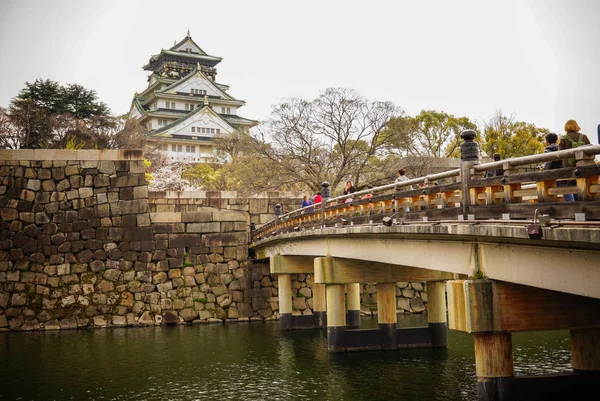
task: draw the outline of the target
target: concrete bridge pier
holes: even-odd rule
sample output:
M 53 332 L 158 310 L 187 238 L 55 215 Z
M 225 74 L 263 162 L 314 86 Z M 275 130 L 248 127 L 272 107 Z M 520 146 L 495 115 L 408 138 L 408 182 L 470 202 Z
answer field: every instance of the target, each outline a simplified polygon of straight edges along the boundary
M 294 294 L 291 285 L 291 275 L 300 273 L 307 274 L 314 274 L 314 258 L 309 256 L 287 256 L 277 255 L 270 258 L 270 273 L 278 275 L 280 326 L 281 330 L 309 329 L 326 327 L 326 321 L 325 288 L 323 284 L 315 284 L 312 289 L 314 294 L 313 315 L 294 315 L 292 299 Z
M 313 290 L 313 313 L 315 317 L 315 324 L 316 328 L 325 329 L 327 326 L 326 291 L 326 286 L 323 284 L 313 283 L 312 292 Z
M 485 279 L 481 280 L 456 280 L 447 282 L 449 329 L 474 334 L 478 397 L 479 401 L 497 401 L 565 399 L 591 400 L 597 398 L 600 375 L 600 316 L 597 312 L 600 308 L 600 299 L 587 297 L 499 281 Z M 511 332 L 570 329 L 573 371 L 535 376 L 515 376 L 514 372 L 511 339 Z
M 445 282 L 441 281 L 430 281 L 426 283 L 427 295 L 427 307 L 428 327 L 431 334 L 431 343 L 432 347 L 447 347 L 447 310 L 446 305 Z
M 570 329 L 570 336 L 572 355 L 572 363 L 573 371 L 577 373 L 591 373 L 600 374 L 600 328 L 586 328 L 582 329 Z
M 397 349 L 398 345 L 397 340 L 397 321 L 396 298 L 396 293 L 395 282 L 393 283 L 377 283 L 377 304 L 379 333 L 381 341 L 381 349 Z
M 278 274 L 278 294 L 279 298 L 280 330 L 293 330 L 292 302 L 291 281 L 290 274 Z
M 477 385 L 478 401 L 510 401 L 515 400 L 515 393 L 514 372 L 512 348 L 512 337 L 511 333 L 479 333 L 474 335 L 474 341 L 477 381 Z
M 400 266 L 374 262 L 367 263 L 363 261 L 328 256 L 315 258 L 315 282 L 327 285 L 328 341 L 330 351 L 390 350 L 399 348 L 442 347 L 447 345 L 446 328 L 446 311 L 444 285 L 443 281 L 453 276 L 452 274 L 405 266 Z M 427 302 L 431 303 L 428 326 L 397 329 L 396 286 L 397 281 L 423 281 L 430 282 L 428 288 L 431 293 Z M 353 292 L 352 287 L 357 286 L 356 282 L 377 283 L 378 329 L 351 328 L 345 313 L 343 291 L 344 286 L 348 285 L 348 311 L 358 310 L 360 306 L 358 292 Z
M 329 352 L 342 352 L 346 351 L 346 318 L 345 295 L 345 286 L 342 284 L 326 284 L 327 318 L 327 326 L 328 348 Z
M 346 285 L 347 307 L 347 315 L 346 322 L 348 328 L 360 328 L 360 283 L 350 283 Z

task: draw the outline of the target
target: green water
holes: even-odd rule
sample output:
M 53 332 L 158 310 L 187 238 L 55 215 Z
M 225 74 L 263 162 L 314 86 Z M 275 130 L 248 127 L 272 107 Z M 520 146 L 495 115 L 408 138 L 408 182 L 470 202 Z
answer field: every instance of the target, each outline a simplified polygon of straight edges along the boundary
M 0 333 L 0 400 L 290 400 L 471 400 L 475 398 L 475 371 L 472 336 L 450 331 L 448 348 L 444 350 L 427 349 L 333 354 L 327 353 L 327 339 L 324 331 L 279 332 L 278 322 L 264 323 L 161 327 L 52 332 Z M 569 332 L 517 333 L 513 337 L 516 374 L 537 374 L 570 370 Z M 399 326 L 423 325 L 423 316 L 400 316 Z M 363 319 L 363 327 L 376 325 L 376 320 Z

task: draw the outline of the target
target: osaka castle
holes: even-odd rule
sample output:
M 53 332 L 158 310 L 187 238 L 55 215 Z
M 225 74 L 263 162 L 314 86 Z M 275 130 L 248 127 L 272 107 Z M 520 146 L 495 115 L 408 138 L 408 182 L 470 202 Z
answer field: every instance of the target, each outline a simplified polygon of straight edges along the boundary
M 245 105 L 245 101 L 237 99 L 228 93 L 229 85 L 217 82 L 217 65 L 222 61 L 221 57 L 209 55 L 194 42 L 188 30 L 187 36 L 167 50 L 162 49 L 158 55 L 153 55 L 143 69 L 150 72 L 148 79 L 148 86 L 143 92 L 135 94 L 128 117 L 135 120 L 148 130 L 148 138 L 151 145 L 166 153 L 168 158 L 174 161 L 182 161 L 202 163 L 216 161 L 216 151 L 213 147 L 214 136 L 238 132 L 246 133 L 259 122 L 238 116 L 238 109 Z

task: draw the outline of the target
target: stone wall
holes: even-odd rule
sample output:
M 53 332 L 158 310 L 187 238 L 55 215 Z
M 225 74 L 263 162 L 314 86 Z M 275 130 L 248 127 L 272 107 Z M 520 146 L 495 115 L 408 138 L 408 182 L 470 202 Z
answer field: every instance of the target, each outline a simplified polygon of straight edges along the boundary
M 213 207 L 221 209 L 245 211 L 249 213 L 251 222 L 255 223 L 257 228 L 271 220 L 275 217 L 275 204 L 282 204 L 282 212 L 286 213 L 301 207 L 302 197 L 294 193 L 284 192 L 264 192 L 250 197 L 238 195 L 236 191 L 188 191 L 180 192 L 169 191 L 165 192 L 150 192 L 149 197 L 150 212 L 171 212 L 194 211 L 203 207 Z
M 248 260 L 249 222 L 263 223 L 272 218 L 275 203 L 284 204 L 284 212 L 296 208 L 299 198 L 286 198 L 280 193 L 270 193 L 261 197 L 236 199 L 231 193 L 208 193 L 189 196 L 147 192 L 142 153 L 137 151 L 0 150 L 0 330 L 69 329 L 91 327 L 147 325 L 184 322 L 239 321 L 274 319 L 278 317 L 277 278 L 269 274 L 269 265 Z M 312 274 L 293 275 L 292 287 L 294 291 L 293 308 L 295 314 L 312 314 Z M 420 312 L 426 296 L 419 283 L 399 283 L 398 311 Z M 366 285 L 363 292 L 364 312 L 368 315 L 373 308 L 375 286 Z
M 194 212 L 172 213 L 149 213 L 148 194 L 141 151 L 70 151 L 38 150 L 9 151 L 1 150 L 0 158 L 0 329 L 27 330 L 170 323 L 198 320 L 259 317 L 252 307 L 254 292 L 250 292 L 252 264 L 248 259 L 249 217 L 247 212 L 212 208 L 200 208 Z

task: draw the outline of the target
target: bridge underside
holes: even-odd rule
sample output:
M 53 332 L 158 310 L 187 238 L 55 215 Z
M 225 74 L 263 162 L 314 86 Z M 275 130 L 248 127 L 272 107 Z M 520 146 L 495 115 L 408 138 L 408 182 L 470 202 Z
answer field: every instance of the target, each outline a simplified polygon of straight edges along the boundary
M 269 258 L 276 255 L 305 258 L 288 264 L 310 265 L 310 258 L 329 256 L 333 258 L 335 265 L 329 272 L 315 272 L 323 283 L 334 282 L 377 282 L 385 274 L 397 276 L 399 281 L 420 280 L 448 280 L 453 273 L 471 277 L 476 276 L 594 298 L 600 298 L 600 239 L 600 230 L 563 230 L 545 233 L 546 240 L 533 240 L 526 237 L 524 227 L 497 227 L 492 230 L 476 226 L 438 226 L 424 225 L 420 226 L 374 227 L 346 227 L 328 231 L 327 236 L 320 230 L 287 234 L 265 241 L 259 245 L 255 255 L 259 258 Z
M 271 273 L 279 275 L 282 330 L 306 327 L 327 328 L 329 351 L 335 352 L 423 347 L 445 347 L 447 343 L 447 328 L 474 334 L 478 400 L 548 399 L 548 394 L 587 399 L 593 396 L 600 373 L 600 289 L 595 283 L 600 282 L 600 251 L 597 244 L 580 242 L 575 232 L 563 232 L 552 242 L 534 241 L 511 234 L 511 228 L 502 228 L 495 241 L 485 236 L 474 235 L 478 229 L 472 226 L 469 233 L 455 232 L 452 240 L 420 234 L 416 227 L 343 227 L 328 235 L 321 235 L 318 231 L 284 235 L 260 244 L 257 256 L 270 259 Z M 531 377 L 514 377 L 511 332 L 570 329 L 573 360 L 573 372 Z M 397 329 L 395 283 L 401 281 L 426 281 L 428 326 Z M 285 283 L 293 273 L 314 273 L 315 316 L 295 320 L 286 304 L 292 296 Z M 377 312 L 379 327 L 375 329 L 361 329 L 351 316 L 360 309 L 354 288 L 359 283 L 377 283 Z M 470 280 L 466 277 L 483 277 L 487 279 Z M 393 232 L 404 229 L 411 232 Z

